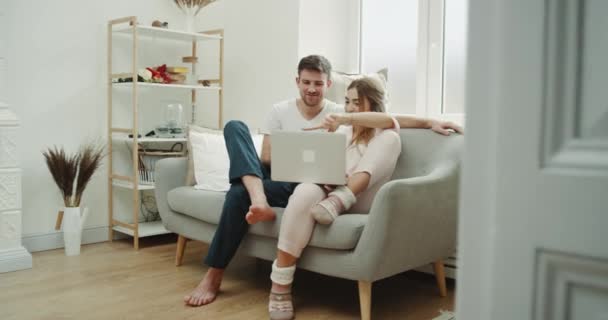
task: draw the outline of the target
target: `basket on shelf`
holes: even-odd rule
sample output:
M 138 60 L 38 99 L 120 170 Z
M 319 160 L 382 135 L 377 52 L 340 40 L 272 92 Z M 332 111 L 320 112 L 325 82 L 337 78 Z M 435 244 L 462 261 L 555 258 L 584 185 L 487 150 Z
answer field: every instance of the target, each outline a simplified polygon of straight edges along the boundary
M 183 143 L 179 142 L 172 145 L 170 150 L 147 149 L 143 144 L 138 144 L 138 162 L 139 184 L 144 185 L 154 185 L 155 179 L 155 171 L 154 169 L 158 160 L 165 157 L 179 157 L 185 155 Z
M 155 182 L 154 171 L 153 169 L 141 168 L 139 168 L 139 184 L 142 185 L 154 185 Z

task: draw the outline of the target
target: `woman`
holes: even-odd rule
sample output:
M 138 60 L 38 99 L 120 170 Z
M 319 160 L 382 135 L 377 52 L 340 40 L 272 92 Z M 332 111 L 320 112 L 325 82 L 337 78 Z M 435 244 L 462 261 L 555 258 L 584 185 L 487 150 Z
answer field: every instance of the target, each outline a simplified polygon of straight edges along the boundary
M 270 318 L 276 320 L 294 318 L 294 311 L 290 292 L 297 260 L 310 239 L 315 223 L 330 224 L 338 215 L 351 209 L 357 212 L 367 212 L 376 193 L 381 186 L 390 179 L 401 151 L 401 144 L 399 136 L 399 123 L 384 112 L 384 92 L 372 79 L 364 78 L 352 82 L 348 88 L 346 100 L 346 114 L 329 114 L 321 126 L 312 129 L 326 129 L 347 135 L 346 157 L 347 163 L 347 186 L 334 187 L 303 183 L 297 186 L 284 211 L 280 230 L 277 257 L 273 264 L 271 276 L 272 284 L 269 305 Z

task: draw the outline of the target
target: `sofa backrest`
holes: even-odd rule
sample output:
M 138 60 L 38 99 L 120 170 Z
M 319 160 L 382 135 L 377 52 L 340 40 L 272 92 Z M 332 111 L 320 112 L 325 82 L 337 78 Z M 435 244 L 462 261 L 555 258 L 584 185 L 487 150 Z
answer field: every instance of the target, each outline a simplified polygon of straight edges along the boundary
M 391 179 L 396 179 L 407 178 L 425 175 L 429 173 L 435 168 L 443 164 L 450 163 L 460 164 L 461 154 L 463 147 L 464 137 L 459 134 L 453 134 L 449 136 L 444 136 L 430 130 L 422 129 L 401 129 L 400 134 L 402 146 L 402 150 L 397 162 L 395 170 Z

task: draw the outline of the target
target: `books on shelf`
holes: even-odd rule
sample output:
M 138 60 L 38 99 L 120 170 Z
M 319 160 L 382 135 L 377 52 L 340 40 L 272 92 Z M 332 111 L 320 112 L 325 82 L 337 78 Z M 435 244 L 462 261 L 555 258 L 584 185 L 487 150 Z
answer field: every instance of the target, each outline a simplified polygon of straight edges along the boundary
M 169 65 L 166 69 L 166 70 L 168 73 L 177 74 L 185 74 L 189 72 L 189 69 L 186 67 L 178 67 L 180 66 L 174 67 L 169 67 Z

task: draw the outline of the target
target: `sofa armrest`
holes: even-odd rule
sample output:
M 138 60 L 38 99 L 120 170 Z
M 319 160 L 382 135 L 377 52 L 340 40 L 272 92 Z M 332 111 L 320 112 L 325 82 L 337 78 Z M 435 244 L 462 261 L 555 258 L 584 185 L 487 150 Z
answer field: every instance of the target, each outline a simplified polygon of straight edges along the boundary
M 448 163 L 436 168 L 425 176 L 390 181 L 379 190 L 370 209 L 368 222 L 364 229 L 355 251 L 357 258 L 362 264 L 370 278 L 365 280 L 373 281 L 447 257 L 455 251 L 456 243 L 458 199 L 458 164 Z
M 169 214 L 170 210 L 168 203 L 167 196 L 168 192 L 178 187 L 185 185 L 187 170 L 187 158 L 183 157 L 179 158 L 167 158 L 159 160 L 156 164 L 155 171 L 155 194 L 157 205 L 161 219 L 163 219 Z

